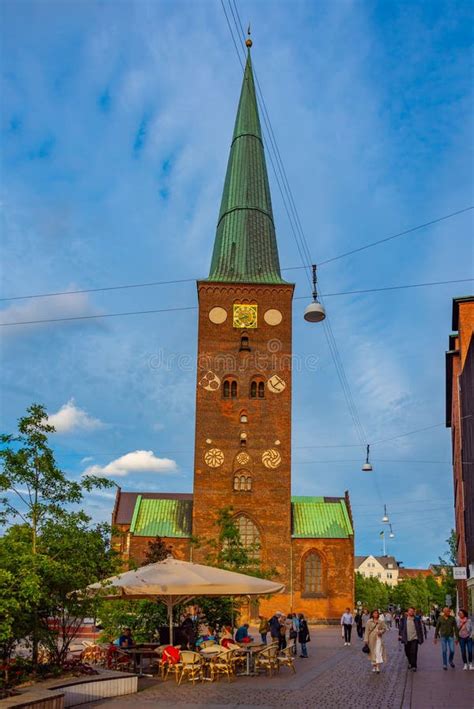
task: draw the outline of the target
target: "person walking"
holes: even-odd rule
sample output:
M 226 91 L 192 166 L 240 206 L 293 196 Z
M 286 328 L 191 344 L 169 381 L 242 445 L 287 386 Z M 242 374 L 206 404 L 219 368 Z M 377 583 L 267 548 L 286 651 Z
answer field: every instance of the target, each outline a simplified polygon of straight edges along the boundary
M 298 640 L 300 644 L 301 648 L 301 658 L 308 658 L 307 647 L 307 643 L 310 642 L 310 637 L 308 625 L 303 613 L 298 614 L 299 625 Z
M 376 673 L 380 673 L 380 665 L 384 662 L 386 662 L 386 651 L 383 637 L 386 631 L 386 626 L 384 622 L 379 619 L 379 610 L 373 610 L 370 618 L 365 629 L 364 640 L 369 648 L 368 657 L 372 664 L 372 671 Z
M 272 617 L 269 622 L 270 630 L 270 634 L 273 642 L 280 642 L 280 622 L 281 612 L 277 611 Z
M 345 611 L 341 617 L 340 623 L 343 629 L 344 646 L 350 646 L 351 642 L 351 637 L 352 627 L 354 620 L 351 611 L 350 613 L 350 608 L 346 608 Z
M 463 663 L 463 670 L 474 670 L 473 659 L 473 641 L 472 636 L 473 628 L 471 620 L 469 619 L 467 611 L 461 608 L 458 612 L 458 618 L 457 622 L 459 637 L 459 641 Z
M 370 619 L 370 615 L 368 609 L 364 609 L 362 615 L 362 624 L 363 636 L 365 633 L 365 629 Z
M 455 668 L 454 657 L 455 648 L 454 643 L 458 644 L 459 634 L 458 627 L 455 619 L 449 607 L 444 607 L 442 612 L 437 621 L 434 639 L 434 644 L 436 644 L 439 637 L 441 640 L 443 669 L 447 671 L 448 657 L 448 650 L 449 652 L 449 664 L 453 669 Z
M 408 662 L 408 668 L 415 672 L 417 671 L 417 662 L 418 646 L 424 643 L 424 638 L 422 622 L 419 616 L 417 616 L 413 607 L 409 607 L 406 613 L 400 618 L 399 625 L 399 639 L 404 646 L 405 652 Z
M 296 657 L 297 653 L 297 645 L 298 635 L 300 627 L 299 620 L 296 614 L 292 614 L 292 626 L 290 630 L 290 640 L 293 641 L 293 653 Z
M 287 630 L 287 626 L 286 621 L 287 619 L 285 615 L 281 615 L 279 619 L 280 624 L 279 639 L 279 652 L 286 648 L 287 644 L 286 636 Z
M 269 621 L 262 615 L 259 615 L 259 632 L 261 636 L 262 643 L 265 645 L 267 644 L 267 635 L 270 629 Z
M 358 609 L 354 618 L 354 621 L 356 626 L 357 634 L 360 639 L 362 639 L 364 633 L 362 621 L 362 613 L 360 609 Z

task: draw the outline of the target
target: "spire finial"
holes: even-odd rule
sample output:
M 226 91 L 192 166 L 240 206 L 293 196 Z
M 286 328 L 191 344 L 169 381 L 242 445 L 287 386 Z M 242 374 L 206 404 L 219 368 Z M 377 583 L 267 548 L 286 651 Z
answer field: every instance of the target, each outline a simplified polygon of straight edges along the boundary
M 253 43 L 251 37 L 250 39 L 251 31 L 251 27 L 249 22 L 247 33 L 248 37 L 245 42 L 246 46 L 250 49 L 251 48 Z

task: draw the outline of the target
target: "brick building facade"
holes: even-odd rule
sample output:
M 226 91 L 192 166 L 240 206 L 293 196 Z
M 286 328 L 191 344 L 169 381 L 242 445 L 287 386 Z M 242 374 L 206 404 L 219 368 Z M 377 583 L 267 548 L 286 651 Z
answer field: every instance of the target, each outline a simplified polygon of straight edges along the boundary
M 474 336 L 474 296 L 453 298 L 452 333 L 449 338 L 449 349 L 446 354 L 446 425 L 451 428 L 455 516 L 457 551 L 457 565 L 467 569 L 468 580 L 457 581 L 458 601 L 459 607 L 474 609 Z
M 302 611 L 313 619 L 338 619 L 346 606 L 353 606 L 354 568 L 353 524 L 348 493 L 341 497 L 291 497 L 292 319 L 293 286 L 281 278 L 270 193 L 249 50 L 230 153 L 209 278 L 197 283 L 199 310 L 194 479 L 193 496 L 126 493 L 118 491 L 113 521 L 123 534 L 117 541 L 125 560 L 142 560 L 148 541 L 159 535 L 167 540 L 177 557 L 205 562 L 209 545 L 218 536 L 217 514 L 230 506 L 242 540 L 259 559 L 263 569 L 275 571 L 275 578 L 285 584 L 285 593 L 277 599 L 260 601 L 260 610 L 268 614 L 276 609 Z M 191 542 L 191 537 L 200 541 L 199 546 Z

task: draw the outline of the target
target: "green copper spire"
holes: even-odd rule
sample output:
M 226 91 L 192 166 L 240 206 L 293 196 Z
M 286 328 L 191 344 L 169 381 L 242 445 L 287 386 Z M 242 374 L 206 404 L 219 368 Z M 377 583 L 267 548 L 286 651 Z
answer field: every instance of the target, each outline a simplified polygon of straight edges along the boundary
M 285 283 L 281 277 L 269 186 L 249 47 L 243 82 L 227 169 L 209 277 L 209 281 L 218 281 L 256 283 Z

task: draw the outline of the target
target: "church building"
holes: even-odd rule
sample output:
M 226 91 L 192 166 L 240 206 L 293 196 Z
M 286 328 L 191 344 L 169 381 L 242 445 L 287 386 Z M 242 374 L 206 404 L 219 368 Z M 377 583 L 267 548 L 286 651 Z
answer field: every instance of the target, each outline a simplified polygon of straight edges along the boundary
M 276 580 L 285 584 L 285 592 L 276 598 L 260 600 L 259 612 L 270 615 L 274 610 L 304 612 L 310 620 L 333 620 L 354 603 L 354 530 L 348 493 L 340 497 L 304 497 L 291 495 L 292 326 L 293 284 L 285 282 L 281 275 L 269 185 L 249 47 L 219 215 L 209 278 L 197 282 L 199 313 L 197 364 L 194 485 L 193 494 L 117 492 L 112 522 L 120 534 L 114 540 L 126 563 L 143 560 L 149 542 L 159 535 L 171 546 L 174 557 L 206 563 L 206 541 L 218 538 L 217 516 L 220 510 L 231 508 L 243 543 L 259 558 L 262 568 L 273 572 Z

